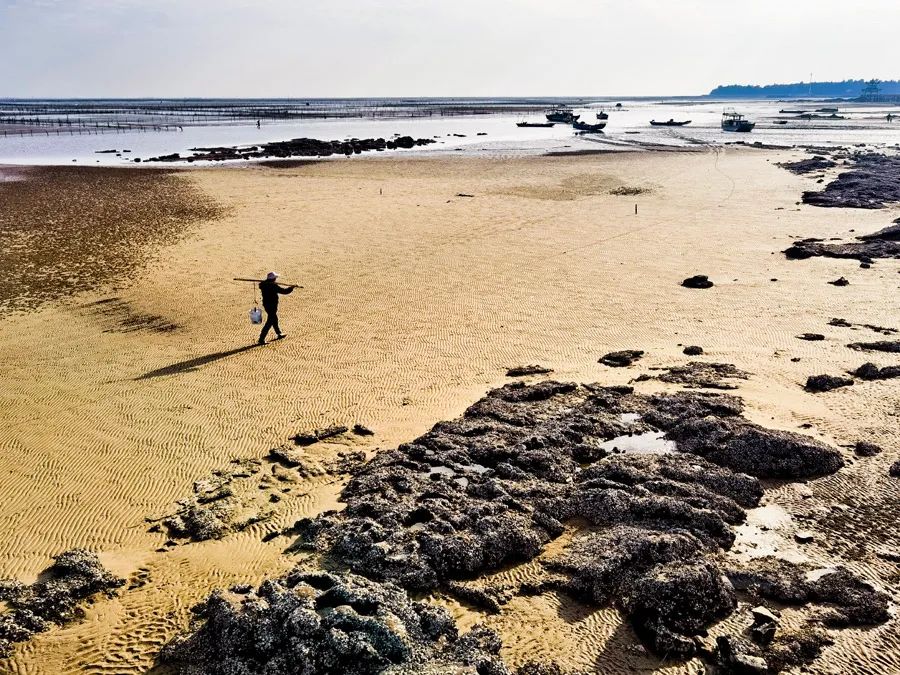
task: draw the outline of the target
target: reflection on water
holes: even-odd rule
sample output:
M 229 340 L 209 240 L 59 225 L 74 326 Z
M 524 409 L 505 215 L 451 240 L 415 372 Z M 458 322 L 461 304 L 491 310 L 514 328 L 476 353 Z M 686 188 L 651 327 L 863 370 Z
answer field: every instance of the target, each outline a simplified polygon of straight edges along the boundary
M 176 153 L 189 156 L 191 147 L 253 145 L 302 137 L 330 140 L 408 135 L 418 138 L 436 138 L 436 145 L 394 152 L 431 155 L 450 152 L 484 155 L 511 155 L 598 149 L 622 151 L 638 150 L 648 146 L 699 147 L 739 141 L 779 145 L 895 145 L 900 143 L 900 120 L 890 124 L 884 118 L 897 107 L 869 104 L 837 104 L 845 119 L 801 119 L 795 114 L 779 114 L 785 103 L 750 101 L 623 101 L 619 110 L 609 101 L 600 101 L 575 108 L 585 122 L 596 122 L 596 113 L 603 108 L 610 115 L 604 134 L 578 134 L 569 126 L 561 123 L 549 128 L 518 128 L 515 123 L 523 119 L 542 120 L 541 113 L 416 117 L 383 119 L 363 118 L 274 121 L 263 120 L 259 129 L 253 120 L 238 120 L 223 124 L 201 124 L 168 131 L 128 131 L 120 133 L 55 134 L 51 131 L 31 136 L 3 136 L 0 128 L 0 164 L 85 164 L 118 165 L 133 164 L 133 159 Z M 720 118 L 724 107 L 733 107 L 758 123 L 754 131 L 748 134 L 725 133 L 720 129 Z M 682 127 L 650 127 L 649 120 L 691 120 L 690 125 Z M 790 104 L 790 109 L 815 109 L 817 104 Z M 118 150 L 121 156 L 112 153 L 96 154 L 103 150 Z
M 620 436 L 602 443 L 598 446 L 608 452 L 643 453 L 664 453 L 675 452 L 677 448 L 675 441 L 665 439 L 665 433 L 661 431 L 651 431 L 653 432 L 639 433 Z

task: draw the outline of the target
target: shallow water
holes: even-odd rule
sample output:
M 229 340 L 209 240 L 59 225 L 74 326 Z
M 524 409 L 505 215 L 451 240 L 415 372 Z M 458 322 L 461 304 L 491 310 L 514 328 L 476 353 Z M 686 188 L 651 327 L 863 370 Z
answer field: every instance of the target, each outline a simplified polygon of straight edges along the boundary
M 813 110 L 823 104 L 795 104 L 772 101 L 715 101 L 703 100 L 686 101 L 623 100 L 620 110 L 610 101 L 598 101 L 575 108 L 585 122 L 595 122 L 597 110 L 609 111 L 608 124 L 603 134 L 580 134 L 564 123 L 550 128 L 518 128 L 515 123 L 524 119 L 544 121 L 541 113 L 522 114 L 508 113 L 456 116 L 406 117 L 385 119 L 361 118 L 265 121 L 259 130 L 252 119 L 184 126 L 182 131 L 135 131 L 104 133 L 58 134 L 52 131 L 23 136 L 4 136 L 0 126 L 0 164 L 65 164 L 120 165 L 133 164 L 133 158 L 146 158 L 174 153 L 189 155 L 191 147 L 244 146 L 304 137 L 325 140 L 389 137 L 400 135 L 436 139 L 435 145 L 392 152 L 426 154 L 454 152 L 484 155 L 515 155 L 584 150 L 634 151 L 650 147 L 679 147 L 712 146 L 738 141 L 780 145 L 867 145 L 894 146 L 900 143 L 900 120 L 889 125 L 884 116 L 898 107 L 866 104 L 839 104 L 844 120 L 798 120 L 794 114 L 779 115 L 780 108 Z M 756 129 L 750 134 L 726 133 L 719 128 L 722 110 L 733 107 L 758 123 Z M 650 119 L 669 120 L 691 120 L 689 127 L 650 127 Z M 130 154 L 97 154 L 97 150 L 131 150 Z M 788 121 L 784 126 L 775 124 L 776 120 Z

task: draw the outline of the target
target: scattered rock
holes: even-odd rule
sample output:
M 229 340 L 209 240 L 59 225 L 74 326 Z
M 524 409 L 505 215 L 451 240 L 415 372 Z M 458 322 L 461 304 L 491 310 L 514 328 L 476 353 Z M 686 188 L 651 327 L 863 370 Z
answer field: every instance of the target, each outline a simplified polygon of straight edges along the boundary
M 507 370 L 506 375 L 508 377 L 522 377 L 526 376 L 548 374 L 553 372 L 552 369 L 537 365 L 527 365 L 514 367 Z
M 353 433 L 358 436 L 373 436 L 374 432 L 366 426 L 356 423 L 352 429 Z
M 702 347 L 694 345 L 690 346 L 686 346 L 683 350 L 683 354 L 690 356 L 697 356 L 701 355 L 705 352 Z
M 624 350 L 622 351 L 611 352 L 599 358 L 599 363 L 612 367 L 626 367 L 631 365 L 638 360 L 644 355 L 644 351 L 638 350 Z
M 113 575 L 104 568 L 95 554 L 83 549 L 72 549 L 55 557 L 52 565 L 45 570 L 34 584 L 27 585 L 14 580 L 0 580 L 0 599 L 5 605 L 5 610 L 0 615 L 0 659 L 9 656 L 12 643 L 26 641 L 34 634 L 71 621 L 81 615 L 80 603 L 99 593 L 112 594 L 115 589 L 123 585 L 125 581 Z
M 827 282 L 832 285 L 840 287 L 849 286 L 849 281 L 843 276 L 835 280 Z
M 893 366 L 879 367 L 872 363 L 865 363 L 855 370 L 853 374 L 863 380 L 876 380 L 900 377 L 900 366 Z
M 828 325 L 838 327 L 848 327 L 846 328 L 852 327 L 852 324 L 844 319 L 840 318 L 833 318 L 829 320 Z
M 767 662 L 758 649 L 751 642 L 732 636 L 720 636 L 716 638 L 718 665 L 727 673 L 732 673 L 736 675 L 768 675 L 769 671 Z
M 815 540 L 815 536 L 812 532 L 805 530 L 798 530 L 794 535 L 794 539 L 799 543 L 807 543 L 811 542 Z
M 680 283 L 683 287 L 695 289 L 707 289 L 713 287 L 714 283 L 705 275 L 697 275 L 685 279 Z
M 892 477 L 900 477 L 900 459 L 891 465 L 889 469 L 889 475 Z
M 327 428 L 305 433 L 301 432 L 291 438 L 296 445 L 304 446 L 308 446 L 324 440 L 344 434 L 349 430 L 346 426 L 336 425 Z
M 860 440 L 855 445 L 854 450 L 855 454 L 861 457 L 871 457 L 881 453 L 883 448 L 871 442 Z
M 809 377 L 804 387 L 805 390 L 811 393 L 820 393 L 829 391 L 838 388 L 853 385 L 853 380 L 849 378 L 838 376 L 833 376 L 824 374 Z
M 779 623 L 778 616 L 764 606 L 757 606 L 750 611 L 753 617 L 753 623 L 750 629 L 750 635 L 752 640 L 758 645 L 767 646 L 771 644 L 775 638 Z
M 809 341 L 820 341 L 825 340 L 825 336 L 823 334 L 813 333 L 803 333 L 797 336 L 798 339 Z

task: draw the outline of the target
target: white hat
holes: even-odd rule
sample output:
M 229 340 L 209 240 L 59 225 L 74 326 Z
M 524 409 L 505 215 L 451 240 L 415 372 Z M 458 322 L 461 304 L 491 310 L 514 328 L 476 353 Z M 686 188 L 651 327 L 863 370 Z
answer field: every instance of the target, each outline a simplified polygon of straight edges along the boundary
M 276 272 L 272 271 L 269 271 L 266 277 L 266 280 L 271 281 L 275 280 L 280 275 Z

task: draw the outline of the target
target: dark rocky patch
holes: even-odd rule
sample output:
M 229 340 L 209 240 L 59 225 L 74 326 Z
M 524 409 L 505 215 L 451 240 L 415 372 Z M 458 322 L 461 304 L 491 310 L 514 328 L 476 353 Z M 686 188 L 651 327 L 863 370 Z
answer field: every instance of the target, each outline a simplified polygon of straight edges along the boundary
M 737 368 L 731 364 L 693 361 L 681 366 L 674 366 L 666 369 L 664 373 L 658 376 L 659 380 L 670 383 L 682 385 L 689 388 L 703 388 L 725 390 L 732 390 L 738 387 L 726 381 L 736 379 L 743 380 L 749 377 L 748 373 Z
M 893 353 L 900 353 L 900 341 L 876 341 L 872 342 L 861 342 L 851 343 L 847 345 L 850 349 L 852 349 L 859 351 L 879 351 Z
M 854 164 L 852 169 L 842 173 L 821 191 L 804 191 L 802 199 L 804 203 L 822 207 L 836 207 L 873 209 L 882 208 L 888 203 L 900 201 L 900 156 L 889 156 L 873 153 L 860 153 L 853 158 Z
M 707 289 L 713 287 L 714 283 L 705 275 L 696 275 L 685 279 L 681 282 L 681 286 L 694 289 Z
M 809 158 L 792 162 L 785 162 L 777 163 L 777 166 L 784 168 L 793 173 L 800 175 L 819 172 L 837 166 L 837 162 L 819 155 Z
M 197 223 L 218 218 L 224 210 L 213 202 L 190 180 L 171 171 L 155 169 L 136 171 L 118 168 L 32 167 L 27 170 L 27 180 L 0 183 L 0 270 L 0 310 L 32 310 L 45 303 L 88 291 L 98 291 L 134 278 L 167 247 L 180 241 Z M 172 323 L 160 317 L 137 317 L 137 325 L 160 329 Z
M 900 376 L 900 366 L 893 366 L 879 367 L 872 363 L 865 363 L 855 370 L 852 374 L 861 379 L 870 381 L 875 380 L 895 378 Z
M 687 417 L 668 429 L 667 437 L 675 441 L 680 451 L 699 455 L 716 464 L 762 478 L 784 478 L 795 479 L 832 474 L 844 465 L 839 452 L 812 438 L 791 432 L 770 430 L 749 422 L 741 416 L 723 416 L 710 415 L 705 417 Z
M 153 162 L 202 161 L 215 161 L 307 157 L 325 157 L 335 155 L 349 156 L 365 152 L 404 149 L 436 143 L 433 139 L 423 138 L 415 139 L 409 136 L 401 136 L 392 139 L 376 138 L 326 141 L 308 138 L 303 138 L 267 143 L 261 145 L 242 148 L 236 147 L 191 148 L 192 155 L 183 157 L 178 153 L 151 158 L 144 160 Z
M 802 340 L 811 341 L 821 341 L 825 339 L 825 335 L 814 333 L 803 333 L 799 335 L 798 334 L 797 338 Z
M 199 675 L 226 675 L 246 673 L 325 675 L 400 675 L 452 673 L 467 667 L 485 675 L 506 675 L 510 673 L 498 655 L 501 644 L 496 633 L 479 625 L 461 636 L 447 611 L 429 604 L 411 601 L 406 592 L 390 583 L 379 583 L 351 574 L 305 573 L 298 568 L 277 580 L 264 582 L 257 590 L 235 597 L 218 590 L 194 610 L 197 619 L 189 634 L 175 638 L 160 652 L 160 663 Z
M 833 318 L 829 320 L 828 325 L 838 327 L 851 327 L 854 325 L 844 319 L 840 318 Z
M 631 186 L 621 186 L 611 190 L 609 194 L 619 196 L 635 196 L 651 192 L 650 188 Z
M 827 282 L 832 285 L 840 287 L 849 286 L 849 281 L 843 276 L 835 280 Z
M 823 393 L 838 388 L 853 385 L 853 380 L 845 377 L 824 374 L 809 377 L 804 387 L 805 390 L 812 393 Z
M 353 426 L 352 431 L 355 435 L 360 436 L 373 436 L 374 432 L 367 427 L 358 423 Z
M 892 477 L 896 477 L 900 478 L 900 459 L 892 464 L 889 468 L 889 475 Z
M 34 584 L 27 585 L 14 580 L 0 580 L 0 601 L 5 602 L 7 608 L 0 616 L 0 658 L 9 656 L 12 643 L 25 641 L 35 634 L 49 629 L 54 625 L 64 624 L 82 616 L 80 603 L 99 593 L 111 594 L 117 588 L 124 585 L 125 581 L 113 575 L 104 568 L 95 554 L 83 549 L 72 549 L 55 557 L 52 565 L 44 571 Z
M 742 418 L 740 401 L 730 396 L 692 393 L 640 396 L 626 387 L 579 386 L 549 381 L 529 386 L 517 382 L 496 390 L 469 408 L 461 419 L 440 423 L 421 438 L 376 456 L 350 481 L 342 493 L 345 511 L 297 521 L 297 548 L 315 548 L 373 580 L 390 580 L 414 591 L 433 591 L 509 564 L 534 559 L 545 544 L 563 533 L 563 522 L 584 521 L 601 530 L 576 539 L 567 554 L 546 564 L 557 576 L 555 587 L 596 604 L 617 603 L 651 648 L 679 654 L 691 653 L 689 637 L 733 609 L 733 595 L 705 554 L 730 547 L 735 537 L 731 527 L 743 521 L 744 509 L 758 504 L 762 491 L 758 481 L 741 471 L 767 477 L 795 478 L 834 472 L 842 463 L 838 452 L 808 437 L 765 429 Z M 604 443 L 621 435 L 662 432 L 674 440 L 680 452 L 607 454 Z
M 548 374 L 553 372 L 552 369 L 537 365 L 527 365 L 514 367 L 507 370 L 506 375 L 508 377 L 522 377 L 526 376 Z
M 688 562 L 681 560 L 676 563 L 657 565 L 634 584 L 627 599 L 627 611 L 637 634 L 654 652 L 671 657 L 686 657 L 695 654 L 696 645 L 690 636 L 701 634 L 710 624 L 731 614 L 736 606 L 736 598 L 730 583 L 725 580 L 720 570 L 709 562 Z
M 631 365 L 638 360 L 644 355 L 644 351 L 638 350 L 623 350 L 621 351 L 611 352 L 603 356 L 599 359 L 599 363 L 612 367 L 626 367 Z
M 325 553 L 330 564 L 351 569 L 352 575 L 306 574 L 298 569 L 237 598 L 216 592 L 200 609 L 193 631 L 164 648 L 162 661 L 188 671 L 213 675 L 242 672 L 373 673 L 446 673 L 465 665 L 484 675 L 509 673 L 497 656 L 500 646 L 496 635 L 479 627 L 460 638 L 448 614 L 429 605 L 410 602 L 404 591 L 448 593 L 491 612 L 500 611 L 510 591 L 461 583 L 504 566 L 533 559 L 568 527 L 577 529 L 565 552 L 542 562 L 547 577 L 519 592 L 559 591 L 594 605 L 613 604 L 625 613 L 640 638 L 658 654 L 680 658 L 694 654 L 708 626 L 735 611 L 735 585 L 722 574 L 720 552 L 734 544 L 734 526 L 745 520 L 745 509 L 758 505 L 763 490 L 757 477 L 804 478 L 834 471 L 842 465 L 839 452 L 808 437 L 766 429 L 743 418 L 740 400 L 729 395 L 688 392 L 644 396 L 629 388 L 543 381 L 529 386 L 517 381 L 490 392 L 456 420 L 440 423 L 412 442 L 379 454 L 359 469 L 340 494 L 347 508 L 295 523 L 295 548 Z M 825 603 L 853 621 L 864 607 L 880 620 L 880 598 L 854 577 L 844 575 L 829 585 L 809 584 L 802 570 L 782 562 L 784 569 L 753 566 L 728 572 L 747 575 L 742 591 L 761 580 L 795 590 L 796 603 Z M 609 455 L 608 446 L 621 437 L 665 435 L 675 441 L 678 452 L 631 452 Z M 519 675 L 559 673 L 553 665 L 530 664 Z M 778 636 L 765 650 L 767 658 L 781 645 L 794 645 Z
M 694 345 L 686 346 L 683 350 L 683 354 L 690 356 L 697 356 L 701 355 L 705 352 L 702 347 Z

